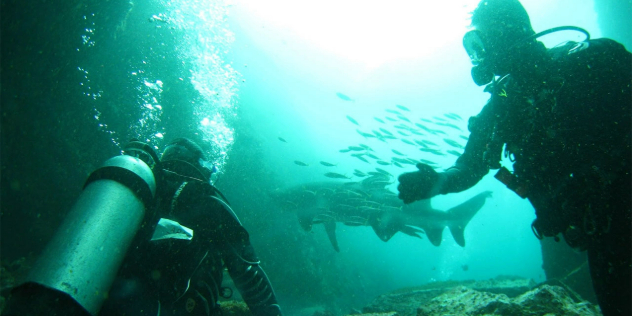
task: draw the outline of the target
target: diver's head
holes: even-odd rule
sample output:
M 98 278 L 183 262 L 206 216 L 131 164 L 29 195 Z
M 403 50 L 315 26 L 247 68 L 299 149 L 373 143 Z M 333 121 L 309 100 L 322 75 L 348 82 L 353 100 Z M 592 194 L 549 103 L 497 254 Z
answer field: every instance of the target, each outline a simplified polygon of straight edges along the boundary
M 204 179 L 203 180 L 208 181 L 213 171 L 213 166 L 207 160 L 201 147 L 191 140 L 186 138 L 177 138 L 168 144 L 162 154 L 161 161 L 164 168 L 177 173 L 192 177 L 199 177 L 200 174 Z
M 525 9 L 518 0 L 482 0 L 472 14 L 472 24 L 473 30 L 464 35 L 463 44 L 474 65 L 472 72 L 473 79 L 479 86 L 490 82 L 494 75 L 503 76 L 509 73 L 514 63 L 520 63 L 521 51 L 536 39 L 528 40 L 535 33 L 531 26 L 529 17 Z

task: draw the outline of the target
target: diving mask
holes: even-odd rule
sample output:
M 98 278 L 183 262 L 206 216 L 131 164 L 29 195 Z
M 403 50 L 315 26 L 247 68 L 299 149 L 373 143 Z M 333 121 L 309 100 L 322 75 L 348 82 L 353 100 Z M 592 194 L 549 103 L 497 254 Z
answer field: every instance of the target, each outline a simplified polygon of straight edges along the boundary
M 463 45 L 473 65 L 471 72 L 472 77 L 474 82 L 479 86 L 487 84 L 493 80 L 493 73 L 490 67 L 485 63 L 485 59 L 488 57 L 488 53 L 485 47 L 485 43 L 481 32 L 477 30 L 473 30 L 465 33 L 463 40 Z
M 545 35 L 560 31 L 576 31 L 584 34 L 586 38 L 582 41 L 588 41 L 590 37 L 589 33 L 585 30 L 581 28 L 572 26 L 562 26 L 546 30 L 536 34 L 515 40 L 512 44 L 508 46 L 490 45 L 485 39 L 482 32 L 475 30 L 470 31 L 465 34 L 463 38 L 463 45 L 473 65 L 471 72 L 473 80 L 477 85 L 481 86 L 490 83 L 494 78 L 494 74 L 492 70 L 493 59 L 497 60 L 500 53 L 509 54 L 515 49 L 519 47 L 523 44 Z

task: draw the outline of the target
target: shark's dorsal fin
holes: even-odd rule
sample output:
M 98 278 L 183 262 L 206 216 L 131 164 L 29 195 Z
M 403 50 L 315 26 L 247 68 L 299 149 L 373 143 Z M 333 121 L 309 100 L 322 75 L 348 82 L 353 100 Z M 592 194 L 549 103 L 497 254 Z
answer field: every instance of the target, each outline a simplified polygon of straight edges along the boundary
M 443 227 L 439 228 L 424 228 L 426 234 L 430 242 L 435 246 L 440 246 L 440 245 L 442 241 L 442 237 Z
M 323 223 L 325 227 L 326 232 L 333 247 L 336 252 L 340 252 L 335 231 L 336 227 L 336 222 L 334 221 L 327 221 Z

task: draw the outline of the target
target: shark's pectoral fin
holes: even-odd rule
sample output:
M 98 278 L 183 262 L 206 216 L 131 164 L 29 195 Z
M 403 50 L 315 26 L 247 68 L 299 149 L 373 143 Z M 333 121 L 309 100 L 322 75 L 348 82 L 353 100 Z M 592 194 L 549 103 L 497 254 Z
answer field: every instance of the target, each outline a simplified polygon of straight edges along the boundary
M 298 220 L 301 227 L 306 231 L 311 231 L 313 222 L 313 216 L 307 215 L 301 215 L 299 212 L 298 216 Z
M 325 227 L 326 232 L 333 247 L 336 252 L 340 252 L 339 248 L 335 231 L 336 227 L 336 222 L 334 221 L 327 221 L 323 223 Z
M 427 236 L 430 242 L 435 246 L 440 246 L 440 245 L 442 241 L 442 237 L 443 227 L 441 228 L 426 228 L 424 229 Z
M 400 228 L 401 233 L 402 232 L 410 236 L 415 237 L 422 238 L 421 235 L 424 234 L 424 231 L 411 226 L 405 225 Z
M 368 222 L 373 229 L 376 234 L 382 241 L 386 242 L 390 240 L 399 230 L 390 225 L 390 218 L 387 216 L 377 217 L 379 216 L 373 216 L 369 218 Z

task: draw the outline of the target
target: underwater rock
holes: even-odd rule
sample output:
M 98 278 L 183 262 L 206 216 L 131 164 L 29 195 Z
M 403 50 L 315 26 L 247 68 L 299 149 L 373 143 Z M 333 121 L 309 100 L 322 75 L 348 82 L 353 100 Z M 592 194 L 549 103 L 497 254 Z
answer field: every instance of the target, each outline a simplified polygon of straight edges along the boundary
M 504 294 L 495 294 L 473 290 L 464 286 L 460 286 L 433 299 L 418 308 L 416 316 L 449 316 L 453 315 L 468 316 L 486 315 L 493 316 L 512 316 L 516 315 L 525 316 L 555 315 L 576 316 L 594 316 L 601 315 L 597 307 L 587 302 L 577 303 L 571 299 L 562 287 L 545 285 L 514 298 L 510 298 Z
M 239 316 L 253 316 L 247 305 L 242 301 L 228 300 L 226 301 L 220 301 L 220 308 L 222 311 L 222 315 Z
M 399 316 L 401 315 L 396 312 L 390 312 L 386 313 L 377 313 L 359 314 L 350 314 L 346 316 Z
M 524 293 L 533 288 L 537 284 L 531 279 L 508 276 L 500 276 L 493 279 L 485 280 L 477 280 L 436 282 L 427 284 L 423 286 L 403 289 L 381 295 L 370 304 L 363 309 L 363 313 L 380 313 L 396 311 L 399 316 L 413 316 L 417 315 L 417 308 L 434 298 L 459 286 L 463 286 L 480 291 L 498 294 L 503 294 L 509 297 L 515 297 Z

